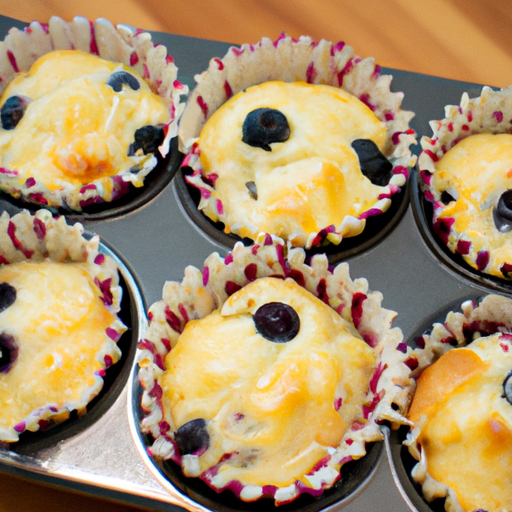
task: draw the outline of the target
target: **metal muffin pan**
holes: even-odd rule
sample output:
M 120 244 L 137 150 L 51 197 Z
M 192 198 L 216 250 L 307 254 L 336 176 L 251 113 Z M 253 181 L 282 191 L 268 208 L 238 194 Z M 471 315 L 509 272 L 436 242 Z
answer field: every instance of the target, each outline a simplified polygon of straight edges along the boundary
M 137 379 L 135 344 L 145 331 L 147 307 L 160 299 L 165 280 L 182 281 L 185 266 L 192 265 L 201 268 L 206 257 L 215 250 L 225 255 L 233 243 L 222 234 L 205 228 L 194 218 L 183 192 L 184 184 L 179 172 L 173 181 L 179 155 L 174 153 L 166 171 L 152 190 L 127 207 L 105 212 L 69 216 L 69 222 L 82 221 L 88 233 L 100 234 L 102 250 L 112 256 L 118 263 L 125 293 L 123 310 L 130 327 L 125 358 L 118 371 L 88 414 L 47 432 L 33 435 L 8 448 L 0 447 L 0 470 L 36 481 L 163 511 L 201 511 L 268 510 L 269 506 L 245 504 L 220 495 L 200 496 L 195 484 L 181 480 L 175 469 L 157 466 L 146 454 L 144 440 L 137 428 L 140 390 Z M 509 294 L 512 288 L 502 281 L 490 280 L 463 267 L 439 246 L 429 227 L 428 206 L 422 202 L 414 172 L 408 187 L 395 206 L 394 214 L 360 243 L 351 242 L 330 255 L 331 262 L 349 261 L 351 278 L 365 277 L 371 288 L 384 294 L 383 306 L 398 313 L 393 325 L 401 328 L 408 342 L 448 310 L 456 308 L 465 300 L 494 292 Z M 368 459 L 356 475 L 347 467 L 347 480 L 357 479 L 352 489 L 350 482 L 340 496 L 320 502 L 294 505 L 277 510 L 391 512 L 430 511 L 406 476 L 398 436 L 384 428 L 387 440 L 371 447 Z M 463 91 L 477 97 L 482 86 L 397 70 L 383 69 L 393 75 L 392 90 L 404 92 L 403 108 L 417 113 L 411 124 L 418 135 L 431 135 L 428 121 L 444 117 L 444 104 L 459 104 Z M 152 40 L 167 46 L 179 69 L 178 79 L 193 89 L 193 76 L 206 69 L 210 58 L 224 56 L 229 44 L 155 32 Z M 0 16 L 0 34 L 4 35 L 11 26 L 24 27 L 24 23 Z M 15 214 L 21 206 L 0 197 L 0 210 Z

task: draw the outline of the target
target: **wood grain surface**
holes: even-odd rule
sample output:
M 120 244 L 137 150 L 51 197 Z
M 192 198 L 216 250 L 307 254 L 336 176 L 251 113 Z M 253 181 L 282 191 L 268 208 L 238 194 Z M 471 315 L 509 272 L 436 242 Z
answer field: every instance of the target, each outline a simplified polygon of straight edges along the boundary
M 333 41 L 346 41 L 362 57 L 374 56 L 379 65 L 500 87 L 512 85 L 512 3 L 508 0 L 216 0 L 26 0 L 16 2 L 0 0 L 0 14 L 27 21 L 45 21 L 53 14 L 69 19 L 78 14 L 94 19 L 104 17 L 115 23 L 126 23 L 136 27 L 241 44 L 257 42 L 263 35 L 274 39 L 283 31 L 296 37 L 304 34 Z
M 47 21 L 50 16 L 57 15 L 67 19 L 80 15 L 93 19 L 104 17 L 115 23 L 125 23 L 140 28 L 235 43 L 255 43 L 264 35 L 274 39 L 283 31 L 295 37 L 306 34 L 315 38 L 347 42 L 362 57 L 373 56 L 379 64 L 389 67 L 500 87 L 512 85 L 512 2 L 508 0 L 256 0 L 23 0 L 0 0 L 0 14 L 26 21 Z M 0 512 L 35 512 L 41 510 L 56 512 L 119 512 L 123 510 L 137 510 L 126 506 L 50 488 L 0 473 Z

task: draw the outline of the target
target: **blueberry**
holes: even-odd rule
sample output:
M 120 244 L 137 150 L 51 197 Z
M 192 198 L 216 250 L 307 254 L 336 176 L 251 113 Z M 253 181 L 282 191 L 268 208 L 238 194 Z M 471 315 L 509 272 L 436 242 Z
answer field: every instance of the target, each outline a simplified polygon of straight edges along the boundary
M 160 145 L 161 145 L 165 137 L 164 130 L 162 127 L 147 125 L 136 130 L 134 136 L 135 142 L 130 145 L 129 151 L 129 155 L 133 155 L 138 149 L 142 149 L 144 154 L 155 153 Z
M 207 448 L 209 447 L 210 440 L 207 428 L 206 420 L 199 418 L 188 422 L 180 427 L 175 434 L 174 439 L 182 455 L 187 454 L 191 454 Z
M 113 73 L 109 78 L 107 84 L 116 92 L 121 92 L 123 84 L 127 85 L 132 89 L 136 91 L 140 88 L 140 84 L 135 76 L 125 71 L 119 71 Z
M 440 198 L 442 203 L 447 206 L 450 202 L 455 201 L 455 199 L 449 192 L 445 191 L 443 191 Z
M 258 198 L 257 189 L 256 185 L 254 181 L 249 181 L 245 183 L 245 184 L 249 192 L 249 193 L 254 200 L 257 200 Z
M 19 349 L 16 341 L 14 337 L 6 333 L 0 333 L 0 373 L 7 373 L 11 369 L 17 358 Z
M 250 112 L 245 118 L 242 129 L 243 133 L 242 141 L 250 146 L 262 148 L 266 151 L 271 151 L 270 143 L 278 142 L 281 143 L 287 141 L 290 135 L 290 128 L 287 120 L 284 114 L 278 110 L 267 108 L 260 108 Z
M 500 197 L 496 206 L 493 211 L 494 222 L 496 227 L 499 231 L 504 233 L 509 232 L 512 228 L 512 188 L 503 193 Z
M 0 110 L 0 114 L 2 126 L 5 130 L 11 130 L 15 128 L 21 120 L 30 101 L 28 98 L 21 96 L 11 96 L 4 103 Z
M 286 304 L 279 302 L 270 302 L 259 307 L 253 316 L 254 323 L 259 334 L 270 341 L 277 343 L 284 343 L 290 341 L 298 334 L 300 327 L 300 320 L 298 315 L 292 307 Z
M 381 186 L 387 185 L 393 173 L 392 172 L 393 166 L 385 156 L 381 152 L 376 144 L 372 140 L 366 139 L 356 139 L 351 144 L 358 157 L 362 174 L 368 178 L 374 185 Z
M 503 382 L 503 392 L 502 397 L 505 398 L 512 406 L 512 371 L 510 371 L 507 375 Z
M 6 309 L 14 303 L 16 299 L 16 290 L 13 286 L 6 282 L 2 282 L 0 285 L 0 313 Z

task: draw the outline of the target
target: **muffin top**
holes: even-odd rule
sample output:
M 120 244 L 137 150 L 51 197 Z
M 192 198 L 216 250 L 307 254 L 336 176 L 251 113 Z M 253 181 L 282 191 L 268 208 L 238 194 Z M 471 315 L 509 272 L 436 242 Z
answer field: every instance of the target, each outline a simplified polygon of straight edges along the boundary
M 260 232 L 273 233 L 297 246 L 305 246 L 310 233 L 317 233 L 327 226 L 333 226 L 346 237 L 358 234 L 363 227 L 354 220 L 378 202 L 392 176 L 392 166 L 383 153 L 389 149 L 386 145 L 386 128 L 370 108 L 354 96 L 342 89 L 326 85 L 295 82 L 271 81 L 248 88 L 229 99 L 210 118 L 201 131 L 197 144 L 203 171 L 203 179 L 213 184 L 213 191 L 202 211 L 211 219 L 222 222 L 228 230 L 240 236 L 255 239 Z
M 305 492 L 317 496 L 339 479 L 341 465 L 365 456 L 367 442 L 382 440 L 380 422 L 386 420 L 398 425 L 407 421 L 402 414 L 408 402 L 412 382 L 406 360 L 410 350 L 404 345 L 401 330 L 390 327 L 395 314 L 381 307 L 382 294 L 368 290 L 366 279 L 350 279 L 346 262 L 331 269 L 325 255 L 315 255 L 306 265 L 304 249 L 287 247 L 281 239 L 265 234 L 251 247 L 240 243 L 223 259 L 215 252 L 207 258 L 202 271 L 188 266 L 183 281 L 165 283 L 162 299 L 150 307 L 148 330 L 139 344 L 139 379 L 143 389 L 141 430 L 148 435 L 148 453 L 157 460 L 172 460 L 180 465 L 185 475 L 198 477 L 217 491 L 230 490 L 246 502 L 270 496 L 277 504 L 287 503 Z
M 96 376 L 104 370 L 107 358 L 109 365 L 117 361 L 121 355 L 117 349 L 112 354 L 105 344 L 105 334 L 116 319 L 115 315 L 107 309 L 101 299 L 99 290 L 88 270 L 88 263 L 63 263 L 47 261 L 43 262 L 22 262 L 0 267 L 0 299 L 3 309 L 0 315 L 0 433 L 24 430 L 23 422 L 32 412 L 50 405 L 59 411 L 66 404 L 81 403 L 89 388 L 94 387 Z
M 512 461 L 510 442 L 512 438 L 512 395 L 511 391 L 512 343 L 512 300 L 505 296 L 490 293 L 478 301 L 469 299 L 462 304 L 460 310 L 449 311 L 445 318 L 435 323 L 420 336 L 415 339 L 416 347 L 410 355 L 408 363 L 417 382 L 416 389 L 407 416 L 412 428 L 404 441 L 411 455 L 418 461 L 411 471 L 411 476 L 421 487 L 421 493 L 429 503 L 438 498 L 445 499 L 444 509 L 451 512 L 467 512 L 478 510 L 493 512 L 509 510 L 512 505 L 510 487 L 506 485 L 509 465 Z
M 55 220 L 48 211 L 41 209 L 33 217 L 26 210 L 10 218 L 6 212 L 0 218 L 0 441 L 15 442 L 24 431 L 35 431 L 65 420 L 72 411 L 85 412 L 87 405 L 101 390 L 106 369 L 118 361 L 121 355 L 117 342 L 127 328 L 118 317 L 122 292 L 120 287 L 117 267 L 111 258 L 99 252 L 99 240 L 97 236 L 87 240 L 82 236 L 83 230 L 81 224 L 67 225 L 63 217 Z
M 417 381 L 417 389 L 407 417 L 417 426 L 415 438 L 421 449 L 426 471 L 430 478 L 447 486 L 456 498 L 460 508 L 451 509 L 469 511 L 483 509 L 490 512 L 508 510 L 512 507 L 512 478 L 508 477 L 512 458 L 512 335 L 499 333 L 473 341 L 469 346 L 450 350 L 429 367 L 422 372 Z
M 164 46 L 154 44 L 149 33 L 123 25 L 114 26 L 104 18 L 93 21 L 77 16 L 68 22 L 54 15 L 47 23 L 33 22 L 22 30 L 15 28 L 10 29 L 0 49 L 0 70 L 1 112 L 0 143 L 2 158 L 0 165 L 0 190 L 25 203 L 60 209 L 61 213 L 78 212 L 90 206 L 106 210 L 115 201 L 143 186 L 146 177 L 170 152 L 170 142 L 177 132 L 177 123 L 184 107 L 181 98 L 189 89 L 177 80 L 177 68 Z
M 114 196 L 115 176 L 129 175 L 134 186 L 142 186 L 144 173 L 138 173 L 153 156 L 164 139 L 163 126 L 170 121 L 167 102 L 152 92 L 148 84 L 134 71 L 127 67 L 78 50 L 63 50 L 51 52 L 38 59 L 28 72 L 19 73 L 7 86 L 0 102 L 2 125 L 0 132 L 0 165 L 8 178 L 7 189 L 20 188 L 26 196 L 40 188 L 44 188 L 43 200 L 50 206 L 58 207 L 65 206 L 75 210 L 81 210 L 80 189 L 93 183 L 102 189 L 102 197 L 108 201 Z M 146 143 L 143 139 L 141 130 L 154 132 L 154 140 Z
M 298 482 L 311 486 L 307 475 L 313 472 L 316 464 L 337 448 L 354 421 L 363 419 L 362 404 L 366 398 L 370 380 L 375 370 L 377 357 L 353 327 L 328 306 L 292 280 L 283 280 L 269 277 L 256 280 L 231 296 L 220 309 L 201 319 L 188 322 L 176 346 L 167 356 L 162 380 L 164 419 L 172 426 L 182 456 L 191 453 L 198 455 L 184 464 L 185 475 L 197 476 L 216 466 L 212 484 L 221 489 L 234 479 L 246 486 L 266 486 L 286 487 Z M 192 425 L 200 419 L 205 420 L 202 432 L 205 438 L 201 446 L 190 443 L 197 431 Z
M 265 38 L 256 44 L 230 48 L 224 57 L 212 59 L 207 70 L 195 77 L 197 85 L 189 96 L 178 130 L 180 148 L 185 154 L 186 181 L 200 192 L 197 208 L 209 218 L 222 224 L 225 232 L 255 240 L 260 233 L 276 234 L 296 247 L 310 248 L 328 243 L 339 245 L 344 237 L 356 236 L 364 230 L 367 218 L 379 215 L 388 210 L 394 196 L 400 192 L 416 159 L 408 147 L 415 142 L 415 132 L 408 126 L 413 113 L 401 109 L 402 93 L 390 91 L 391 76 L 383 74 L 372 58 L 360 59 L 346 43 L 317 42 L 306 36 L 295 39 L 283 34 L 275 41 Z M 218 149 L 212 136 L 215 131 L 221 145 Z
M 420 181 L 426 199 L 433 203 L 433 229 L 440 239 L 453 253 L 461 256 L 467 264 L 474 269 L 493 276 L 510 279 L 512 270 L 512 236 L 512 138 L 510 134 L 512 110 L 510 106 L 511 87 L 497 91 L 484 87 L 479 97 L 470 99 L 467 94 L 463 95 L 460 106 L 446 106 L 446 116 L 443 120 L 430 122 L 434 132 L 434 137 L 423 137 L 421 142 L 423 150 L 419 157 Z

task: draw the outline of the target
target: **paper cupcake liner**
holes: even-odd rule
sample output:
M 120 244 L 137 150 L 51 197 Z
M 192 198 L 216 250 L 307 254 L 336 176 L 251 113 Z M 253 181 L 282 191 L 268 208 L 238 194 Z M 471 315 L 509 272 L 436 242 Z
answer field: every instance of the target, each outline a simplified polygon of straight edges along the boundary
M 381 214 L 389 208 L 393 195 L 398 194 L 408 178 L 408 168 L 415 166 L 416 158 L 409 149 L 410 145 L 416 143 L 415 134 L 408 124 L 414 113 L 400 109 L 404 93 L 390 91 L 391 75 L 381 75 L 381 67 L 375 63 L 373 58 L 362 59 L 356 55 L 351 47 L 342 42 L 334 44 L 324 40 L 317 42 L 304 35 L 297 40 L 283 34 L 275 41 L 265 38 L 255 45 L 244 44 L 240 47 L 231 47 L 223 58 L 212 59 L 207 70 L 195 78 L 197 85 L 190 95 L 178 131 L 181 151 L 187 154 L 182 165 L 192 167 L 193 174 L 185 179 L 200 190 L 201 198 L 198 208 L 202 210 L 212 203 L 212 209 L 219 210 L 214 186 L 203 175 L 203 169 L 199 160 L 200 152 L 196 142 L 202 128 L 211 115 L 232 96 L 250 86 L 273 80 L 281 80 L 287 82 L 302 81 L 315 84 L 323 84 L 342 88 L 365 103 L 385 125 L 387 133 L 385 148 L 385 153 L 393 166 L 393 176 L 376 202 L 358 217 L 347 216 L 340 226 L 326 226 L 318 232 L 309 234 L 305 246 L 309 248 L 326 240 L 338 245 L 344 237 L 359 234 L 364 228 L 368 217 Z M 219 220 L 223 223 L 223 216 L 219 214 Z
M 23 418 L 12 428 L 0 428 L 0 442 L 15 442 L 24 431 L 37 431 L 50 425 L 64 421 L 72 411 L 78 411 L 79 415 L 85 413 L 87 405 L 99 392 L 103 385 L 103 378 L 107 369 L 118 361 L 121 355 L 117 342 L 127 327 L 117 318 L 122 296 L 117 267 L 113 260 L 99 251 L 99 237 L 95 236 L 88 240 L 83 237 L 83 228 L 80 224 L 68 225 L 63 217 L 54 219 L 49 211 L 42 209 L 32 215 L 25 210 L 11 218 L 6 211 L 0 217 L 0 265 L 7 265 L 25 261 L 36 262 L 50 261 L 64 263 L 78 262 L 87 264 L 87 269 L 97 288 L 97 295 L 105 307 L 113 314 L 115 319 L 104 332 L 104 339 L 98 352 L 95 357 L 98 364 L 94 375 L 89 376 L 94 382 L 89 385 L 84 384 L 80 400 L 66 400 L 64 394 L 61 402 L 42 405 Z
M 441 198 L 442 191 L 436 190 L 433 177 L 436 169 L 436 163 L 452 148 L 462 140 L 472 135 L 483 133 L 498 134 L 512 133 L 512 87 L 496 90 L 484 86 L 480 96 L 470 99 L 467 93 L 463 94 L 459 106 L 449 105 L 445 107 L 445 119 L 429 122 L 433 132 L 432 137 L 423 136 L 421 140 L 422 151 L 418 159 L 419 180 L 425 199 L 433 204 L 433 230 L 452 253 L 459 255 L 475 270 L 502 278 L 512 279 L 512 241 L 511 236 L 501 233 L 496 229 L 483 230 L 481 226 L 474 226 L 463 232 L 457 232 L 454 225 L 455 219 L 444 212 L 446 207 Z M 481 204 L 484 209 L 493 206 Z M 475 215 L 481 214 L 475 210 Z M 475 236 L 474 231 L 479 231 Z
M 410 366 L 413 376 L 417 376 L 426 368 L 435 362 L 444 354 L 453 348 L 464 347 L 476 339 L 483 337 L 501 333 L 506 337 L 507 345 L 510 341 L 510 333 L 512 329 L 512 299 L 500 295 L 492 294 L 484 297 L 480 302 L 469 300 L 462 303 L 460 311 L 450 311 L 446 316 L 443 322 L 435 322 L 431 328 L 415 340 L 416 347 L 411 353 L 406 363 Z M 424 498 L 429 502 L 438 498 L 446 498 L 445 509 L 451 512 L 464 512 L 453 490 L 446 484 L 436 480 L 427 472 L 427 462 L 421 448 L 418 438 L 423 425 L 420 421 L 408 434 L 404 443 L 413 457 L 418 461 L 411 471 L 412 478 L 420 485 Z
M 107 20 L 100 18 L 93 22 L 77 15 L 70 23 L 54 15 L 47 24 L 34 21 L 24 29 L 11 28 L 4 41 L 0 41 L 0 93 L 19 71 L 27 71 L 38 58 L 54 50 L 80 50 L 114 62 L 122 63 L 138 72 L 149 84 L 153 92 L 168 102 L 170 121 L 164 127 L 165 138 L 159 149 L 160 157 L 165 157 L 169 150 L 170 140 L 177 135 L 177 125 L 185 105 L 181 100 L 188 92 L 188 88 L 177 80 L 178 69 L 164 46 L 154 44 L 149 33 L 123 25 L 114 26 Z M 117 200 L 128 192 L 130 183 L 137 188 L 143 186 L 144 179 L 158 163 L 157 154 L 130 157 L 133 162 L 131 169 L 121 171 L 115 176 L 97 179 L 81 186 L 65 185 L 62 190 L 52 191 L 35 178 L 30 178 L 22 185 L 18 184 L 16 169 L 0 169 L 0 189 L 18 199 L 45 206 L 69 208 L 78 211 L 89 205 Z
M 207 258 L 202 270 L 188 266 L 182 282 L 167 282 L 164 287 L 162 300 L 152 305 L 149 311 L 149 329 L 139 345 L 139 379 L 143 389 L 141 405 L 146 414 L 141 423 L 141 431 L 152 436 L 153 442 L 147 451 L 157 459 L 172 459 L 186 464 L 185 457 L 181 458 L 174 442 L 172 430 L 164 419 L 161 400 L 161 381 L 165 368 L 165 357 L 177 342 L 186 323 L 190 320 L 205 317 L 223 304 L 231 294 L 255 279 L 270 276 L 284 278 L 290 277 L 315 296 L 320 298 L 350 323 L 377 354 L 377 363 L 359 419 L 352 424 L 338 448 L 328 461 L 320 461 L 309 476 L 310 488 L 300 483 L 286 488 L 245 486 L 238 482 L 232 482 L 222 489 L 214 486 L 208 471 L 199 476 L 217 491 L 228 487 L 243 500 L 252 501 L 265 496 L 272 496 L 277 504 L 291 501 L 301 493 L 320 494 L 323 489 L 331 487 L 340 476 L 339 470 L 344 463 L 365 456 L 365 443 L 381 440 L 380 422 L 388 421 L 395 425 L 407 423 L 401 412 L 407 407 L 413 383 L 409 376 L 410 370 L 406 363 L 410 349 L 404 344 L 401 329 L 391 327 L 395 313 L 382 307 L 382 293 L 369 291 L 366 279 L 350 279 L 348 264 L 343 263 L 332 269 L 324 255 L 316 255 L 306 264 L 304 249 L 291 249 L 276 237 L 263 234 L 253 247 L 245 247 L 239 242 L 224 259 L 215 252 Z

